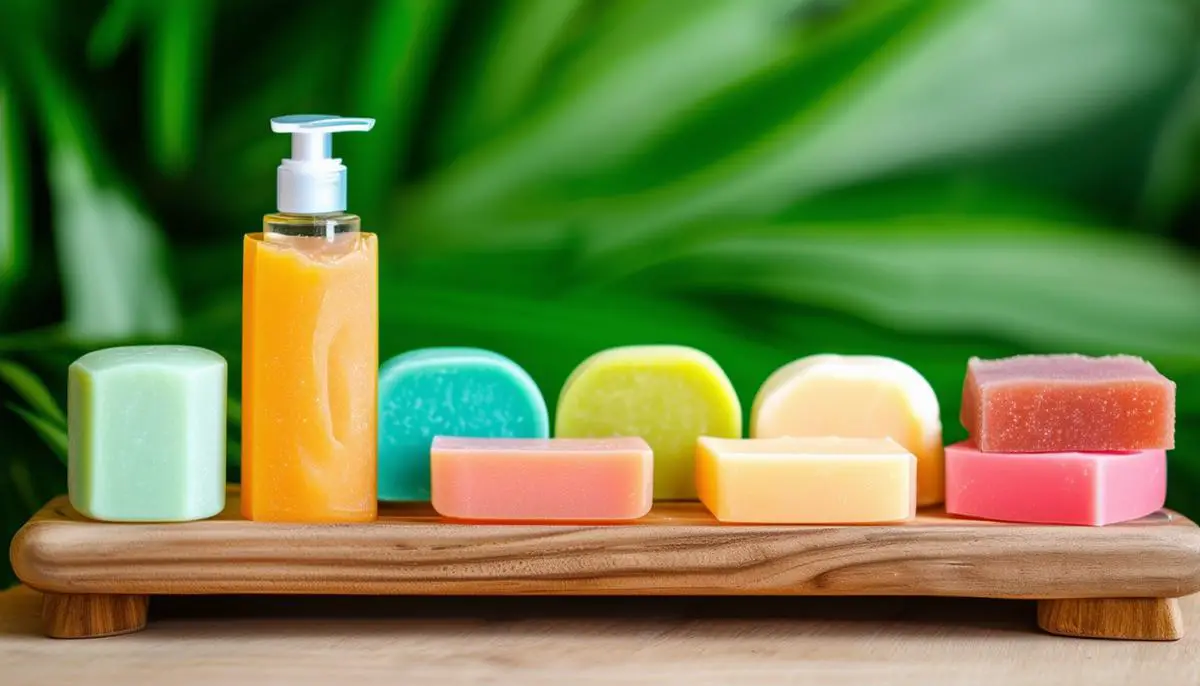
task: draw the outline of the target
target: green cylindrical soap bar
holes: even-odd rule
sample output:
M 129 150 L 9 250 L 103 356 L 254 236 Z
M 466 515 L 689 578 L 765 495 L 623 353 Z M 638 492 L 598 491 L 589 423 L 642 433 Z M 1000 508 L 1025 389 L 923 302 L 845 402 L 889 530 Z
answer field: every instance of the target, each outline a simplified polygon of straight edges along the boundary
M 739 438 L 742 431 L 741 406 L 733 386 L 724 372 L 710 356 L 694 348 L 666 345 L 615 347 L 596 354 L 581 363 L 567 380 L 558 400 L 555 435 L 559 437 L 595 437 L 628 436 L 644 438 L 654 451 L 654 497 L 662 500 L 695 499 L 696 495 L 694 463 L 697 437 Z
M 227 364 L 216 352 L 191 346 L 158 345 L 110 348 L 87 353 L 70 366 L 68 376 L 68 412 L 69 434 L 68 486 L 71 505 L 84 516 L 104 521 L 188 521 L 214 516 L 225 507 L 226 396 Z

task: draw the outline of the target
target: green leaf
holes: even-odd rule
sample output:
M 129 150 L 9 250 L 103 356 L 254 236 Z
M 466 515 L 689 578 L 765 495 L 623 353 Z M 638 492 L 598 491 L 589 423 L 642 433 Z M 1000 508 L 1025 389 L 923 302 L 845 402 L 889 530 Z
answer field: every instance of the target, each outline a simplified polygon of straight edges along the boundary
M 436 201 L 421 235 L 438 244 L 459 245 L 491 240 L 500 245 L 521 243 L 524 227 L 539 231 L 543 225 L 569 226 L 587 240 L 587 250 L 599 257 L 662 235 L 682 230 L 691 222 L 713 217 L 762 218 L 783 212 L 798 201 L 835 188 L 920 170 L 996 165 L 1017 151 L 1043 146 L 1144 100 L 1163 97 L 1190 63 L 1197 33 L 1184 3 L 1175 1 L 1067 0 L 1050 4 L 1035 0 L 983 0 L 976 2 L 887 3 L 872 5 L 819 35 L 810 49 L 794 50 L 780 68 L 734 84 L 706 107 L 689 109 L 674 121 L 670 134 L 643 148 L 620 167 L 610 167 L 577 153 L 586 166 L 527 174 L 493 161 L 490 170 L 474 169 L 475 176 L 491 180 L 495 193 L 477 194 L 474 186 L 426 190 Z M 598 89 L 597 84 L 581 83 L 579 88 Z M 812 94 L 802 102 L 795 92 Z M 582 128 L 568 133 L 582 139 Z
M 12 297 L 12 290 L 25 274 L 30 231 L 28 175 L 29 171 L 25 158 L 24 141 L 25 136 L 18 115 L 14 96 L 0 73 L 0 312 Z
M 71 340 L 64 330 L 62 326 L 55 325 L 47 328 L 7 333 L 0 335 L 0 353 L 23 353 L 43 351 L 77 351 L 81 354 L 86 351 L 86 346 Z
M 45 442 L 64 465 L 68 462 L 68 437 L 64 426 L 58 425 L 52 421 L 11 403 L 7 403 L 9 408 L 27 422 L 30 426 Z
M 641 281 L 654 287 L 704 294 L 748 294 L 850 312 L 895 330 L 947 334 L 975 331 L 1032 346 L 1096 352 L 1125 352 L 1168 359 L 1192 367 L 1200 366 L 1200 261 L 1166 242 L 1147 237 L 1040 222 L 915 215 L 882 223 L 856 224 L 847 222 L 818 225 L 726 224 L 695 228 L 686 241 L 662 242 L 653 253 L 658 263 L 641 274 Z
M 49 145 L 48 176 L 54 228 L 66 310 L 65 331 L 74 339 L 96 342 L 145 336 L 162 337 L 176 333 L 179 321 L 174 295 L 166 278 L 167 256 L 164 238 L 126 193 L 103 182 L 114 177 L 86 111 L 65 76 L 66 72 L 34 37 L 17 33 L 7 43 L 27 79 L 37 86 L 33 91 Z
M 29 512 L 34 512 L 44 504 L 43 500 L 38 496 L 32 474 L 22 460 L 9 460 L 8 465 L 8 472 L 15 491 L 20 498 L 21 505 Z
M 497 5 L 498 11 L 491 29 L 478 44 L 464 83 L 455 89 L 455 96 L 439 131 L 439 158 L 452 159 L 503 130 L 535 95 L 539 80 L 562 41 L 570 24 L 580 12 L 587 0 L 511 0 Z
M 157 228 L 120 192 L 97 184 L 80 149 L 61 146 L 51 155 L 49 175 L 61 269 L 66 300 L 67 328 L 69 335 L 79 340 L 102 341 L 141 336 L 167 337 L 178 331 L 179 317 L 172 287 L 166 278 L 167 262 L 166 246 Z
M 350 73 L 347 115 L 373 117 L 378 121 L 370 133 L 341 137 L 337 148 L 355 170 L 348 192 L 353 200 L 351 207 L 359 207 L 369 217 L 380 217 L 393 188 L 405 166 L 423 91 L 430 73 L 451 5 L 450 0 L 376 0 L 374 13 L 368 14 L 359 43 L 362 51 Z
M 138 27 L 143 17 L 143 11 L 147 8 L 142 0 L 109 0 L 104 12 L 91 31 L 86 48 L 89 63 L 96 68 L 109 67 L 129 41 Z
M 158 168 L 170 175 L 177 175 L 190 165 L 197 146 L 202 89 L 205 82 L 205 63 L 209 47 L 208 39 L 215 10 L 214 4 L 208 0 L 173 0 L 155 5 L 153 27 L 149 33 L 146 60 L 147 145 Z
M 675 229 L 682 220 L 732 213 L 764 217 L 820 190 L 932 164 L 953 164 L 1046 140 L 1138 98 L 1148 97 L 1176 76 L 1197 38 L 1182 3 L 1166 0 L 1130 3 L 1119 0 L 1070 0 L 1048 4 L 1035 0 L 989 0 L 971 3 L 927 3 L 928 19 L 901 31 L 827 93 L 769 134 L 770 145 L 752 146 L 662 190 L 636 196 L 590 234 L 597 252 Z M 1060 56 L 1063 44 L 1076 46 L 1069 60 Z M 1006 35 L 1004 43 L 987 39 L 989 35 Z
M 57 424 L 66 427 L 66 417 L 58 403 L 44 383 L 35 374 L 25 367 L 8 360 L 0 359 L 0 379 L 9 385 L 33 410 Z
M 35 436 L 35 431 L 27 431 L 18 415 L 0 409 L 0 434 L 5 440 L 3 458 L 0 458 L 0 541 L 9 541 L 26 521 L 51 498 L 66 492 L 66 469 L 61 461 L 54 458 Z M 0 561 L 0 588 L 15 580 L 8 565 Z
M 1200 65 L 1198 65 L 1190 85 L 1181 98 L 1159 136 L 1144 186 L 1141 209 L 1144 223 L 1164 229 L 1184 204 L 1200 195 Z
M 224 216 L 257 219 L 273 208 L 276 168 L 288 149 L 288 138 L 270 132 L 269 118 L 290 113 L 327 112 L 343 102 L 330 99 L 344 79 L 343 68 L 348 42 L 330 36 L 331 27 L 346 27 L 338 33 L 351 33 L 346 21 L 354 16 L 335 3 L 297 4 L 280 16 L 258 6 L 240 6 L 243 12 L 253 9 L 266 15 L 238 19 L 249 22 L 277 21 L 278 29 L 255 36 L 259 49 L 238 60 L 236 70 L 224 74 L 222 101 L 205 127 L 205 140 L 197 175 L 205 181 L 199 189 L 206 198 L 218 199 Z M 343 156 L 343 145 L 354 137 L 348 136 L 337 139 L 337 155 Z M 354 194 L 359 176 L 357 169 L 351 173 L 350 192 Z M 280 55 L 287 55 L 286 68 L 281 68 Z M 252 224 L 242 232 L 256 230 Z M 359 212 L 357 202 L 350 204 Z
M 240 425 L 241 421 L 241 403 L 232 397 L 227 400 L 227 415 L 229 422 L 236 425 Z
M 676 118 L 702 104 L 724 88 L 773 65 L 788 55 L 800 31 L 787 17 L 803 0 L 770 0 L 748 3 L 737 0 L 711 0 L 690 3 L 687 12 L 670 2 L 623 2 L 606 4 L 591 37 L 569 63 L 557 68 L 552 82 L 542 85 L 545 92 L 554 95 L 514 122 L 504 136 L 442 171 L 411 202 L 420 204 L 413 211 L 421 221 L 444 221 L 422 238 L 433 240 L 442 231 L 453 230 L 447 238 L 457 238 L 460 232 L 479 237 L 489 225 L 458 225 L 455 220 L 465 213 L 484 212 L 509 199 L 519 189 L 535 188 L 589 168 L 606 168 L 665 132 Z
M 240 483 L 241 455 L 240 442 L 228 438 L 227 443 L 226 465 L 227 473 L 227 480 L 232 483 Z

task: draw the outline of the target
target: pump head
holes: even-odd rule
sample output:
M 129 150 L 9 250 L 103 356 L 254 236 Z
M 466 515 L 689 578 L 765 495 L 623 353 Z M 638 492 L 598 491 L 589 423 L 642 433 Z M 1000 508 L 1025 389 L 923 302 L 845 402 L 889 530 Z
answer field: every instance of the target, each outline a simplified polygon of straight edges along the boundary
M 273 133 L 291 133 L 291 157 L 283 159 L 277 171 L 277 206 L 279 213 L 316 214 L 343 212 L 346 208 L 346 169 L 339 158 L 332 158 L 332 133 L 349 131 L 370 131 L 376 120 L 368 118 L 351 118 L 329 115 L 289 115 L 270 119 Z

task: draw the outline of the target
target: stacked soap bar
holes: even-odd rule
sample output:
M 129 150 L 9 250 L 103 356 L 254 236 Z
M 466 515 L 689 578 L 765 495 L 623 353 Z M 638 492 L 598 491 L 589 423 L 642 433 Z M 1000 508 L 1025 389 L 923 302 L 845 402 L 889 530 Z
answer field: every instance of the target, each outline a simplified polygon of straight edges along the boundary
M 1142 517 L 1164 506 L 1166 486 L 1166 450 L 1174 447 L 1175 385 L 1144 360 L 1127 356 L 1089 357 L 1077 355 L 1017 356 L 993 361 L 970 359 L 964 387 L 961 421 L 970 433 L 970 440 L 946 448 L 947 512 L 995 520 L 1061 524 L 1102 525 Z
M 1175 385 L 1145 360 L 1131 356 L 1089 357 L 1078 355 L 1030 355 L 991 361 L 970 359 L 964 389 L 961 420 L 982 451 L 1013 453 L 1059 451 L 1122 451 L 1148 449 L 1170 449 L 1174 447 Z

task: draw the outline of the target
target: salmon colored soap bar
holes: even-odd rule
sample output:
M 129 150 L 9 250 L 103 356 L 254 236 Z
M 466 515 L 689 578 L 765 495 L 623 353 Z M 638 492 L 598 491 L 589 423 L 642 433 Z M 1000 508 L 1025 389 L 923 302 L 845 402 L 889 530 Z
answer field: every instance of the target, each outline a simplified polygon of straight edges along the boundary
M 397 355 L 382 366 L 379 375 L 378 491 L 380 500 L 403 501 L 428 501 L 430 497 L 430 447 L 434 436 L 536 438 L 548 438 L 549 425 L 546 403 L 534 380 L 516 363 L 497 353 L 475 348 L 428 348 Z
M 1156 449 L 1119 453 L 1057 452 L 1023 454 L 983 452 L 965 442 L 946 447 L 947 513 L 977 518 L 1013 522 L 1098 526 L 1135 519 L 1151 514 L 1164 506 L 1167 480 L 1165 450 Z
M 718 520 L 723 522 L 789 524 L 845 524 L 889 522 L 907 520 L 915 515 L 916 457 L 892 439 L 832 438 L 719 439 L 704 437 L 698 441 L 696 463 L 700 499 Z
M 917 504 L 921 506 L 939 504 L 943 499 L 943 442 L 938 399 L 928 381 L 908 364 L 886 357 L 821 354 L 802 358 L 782 367 L 770 376 L 757 393 L 752 411 L 750 437 L 767 438 L 786 436 L 809 437 L 834 436 L 864 438 L 891 438 L 917 457 Z
M 517 521 L 625 521 L 643 517 L 652 506 L 653 454 L 648 444 L 641 438 L 571 439 L 462 438 L 435 437 L 431 446 L 432 505 L 441 516 L 466 520 Z
M 1077 355 L 1028 355 L 990 361 L 971 358 L 964 385 L 961 420 L 976 445 L 985 452 L 1128 451 L 1151 449 L 1170 449 L 1174 447 L 1175 385 L 1143 359 L 1129 356 L 1088 357 Z
M 666 500 L 692 499 L 696 497 L 694 460 L 696 440 L 699 436 L 740 437 L 742 429 L 741 405 L 731 382 L 715 361 L 700 350 L 681 346 L 653 345 L 613 348 L 596 354 L 581 363 L 568 378 L 558 401 L 555 435 L 559 437 L 596 437 L 635 436 L 644 438 L 654 452 L 655 466 L 654 497 Z

